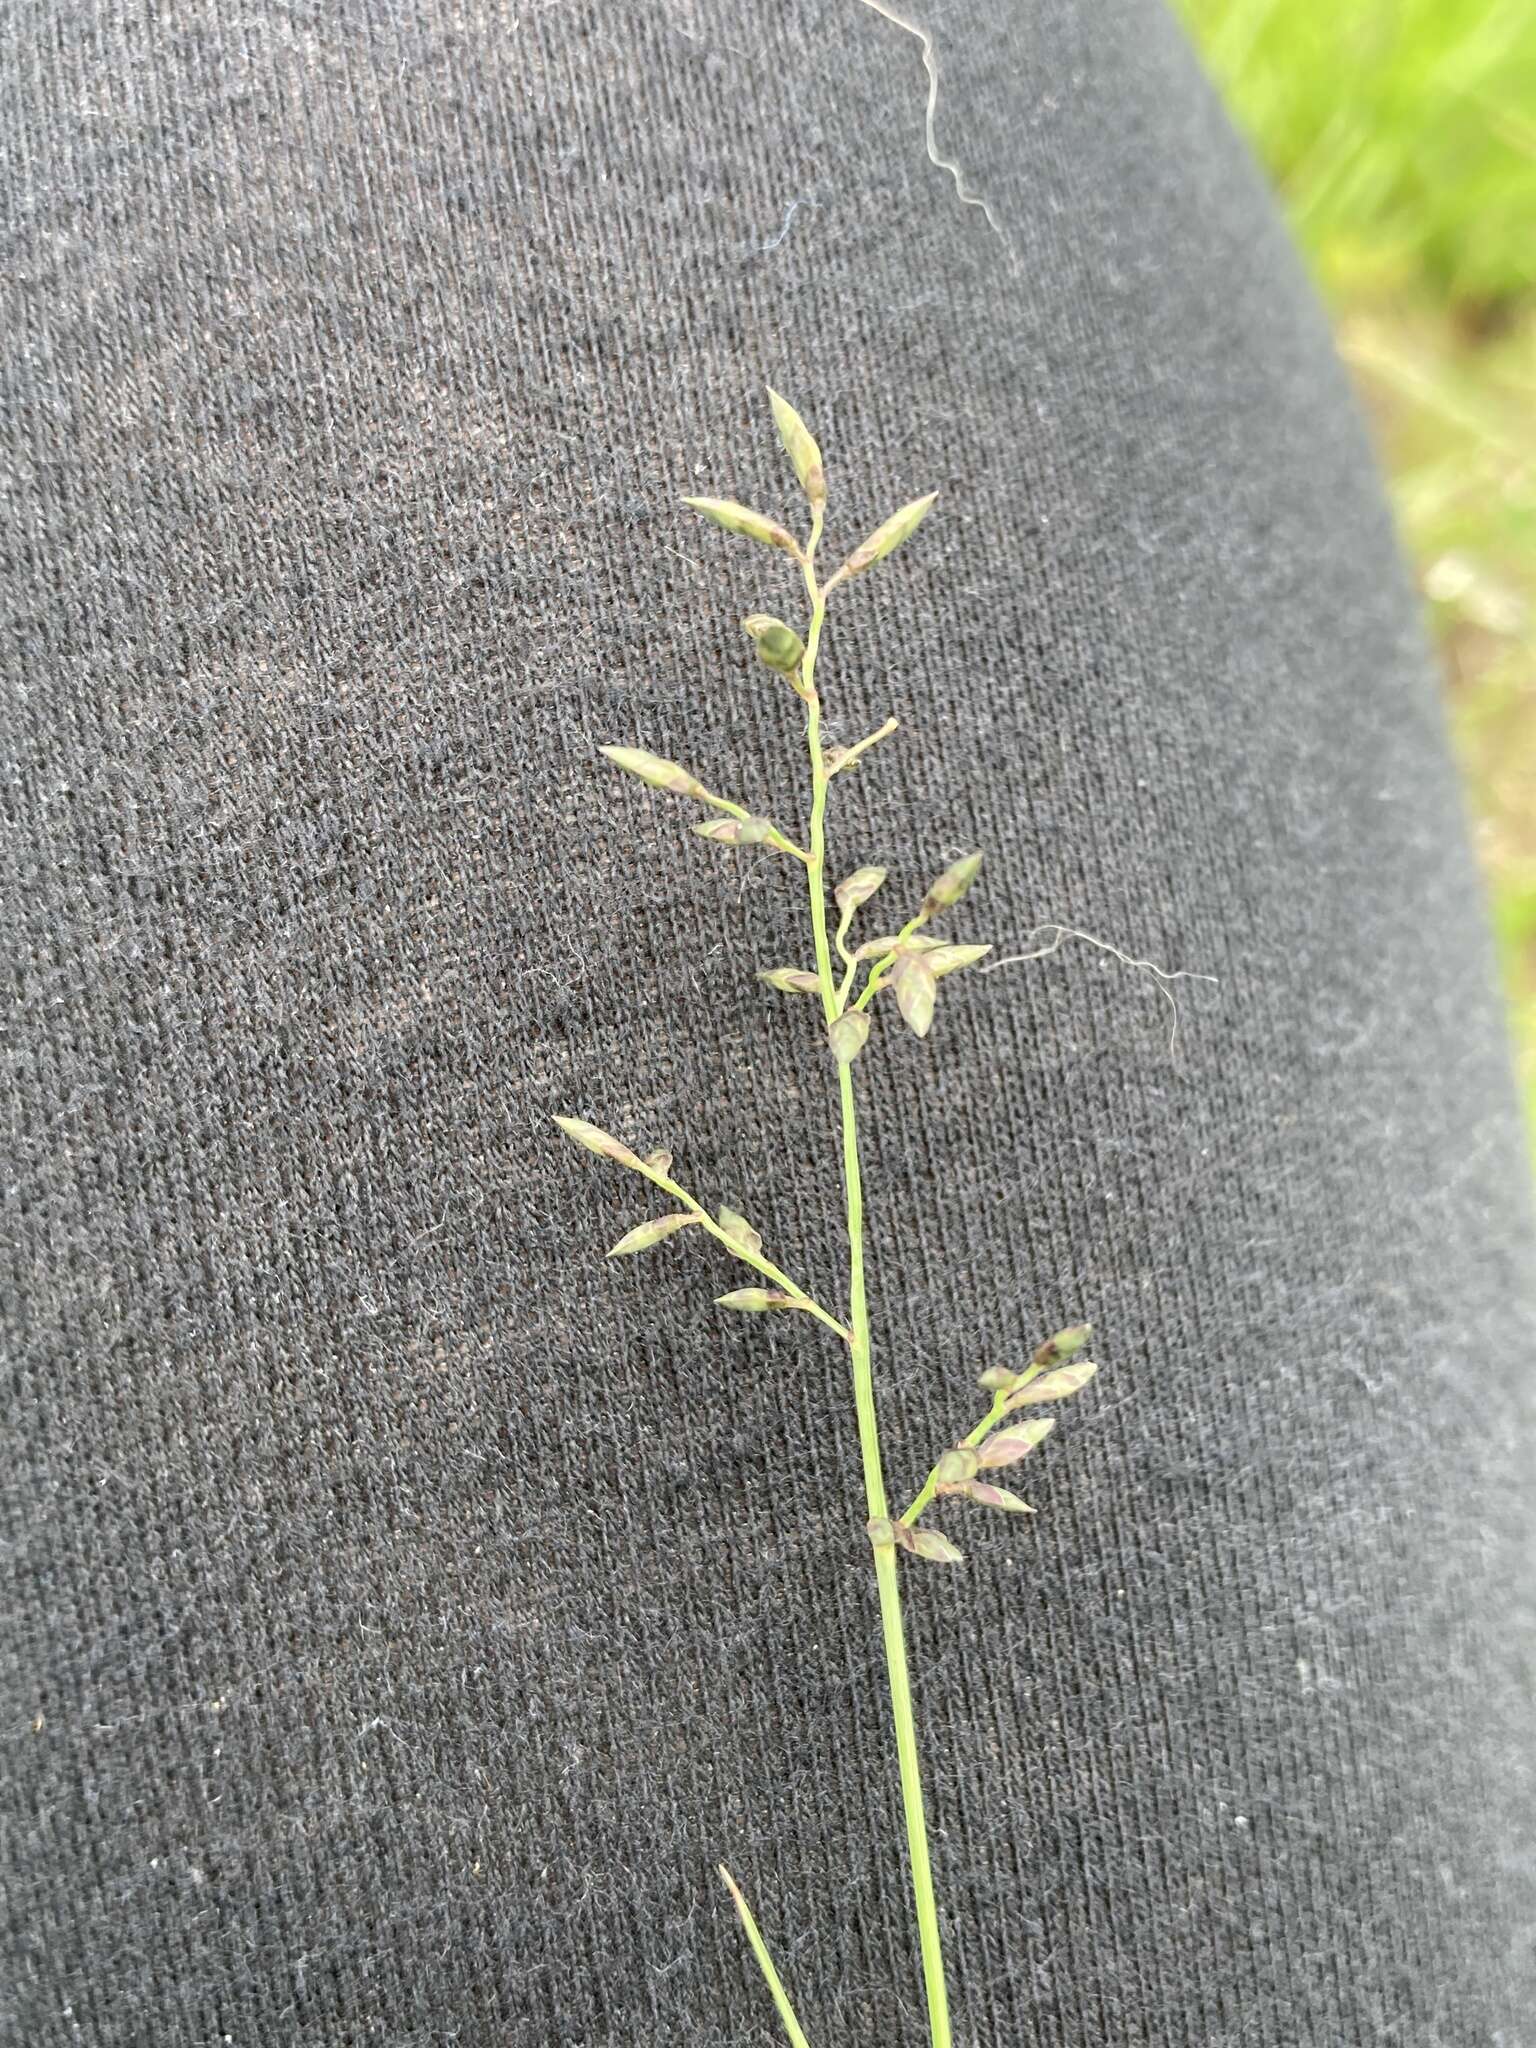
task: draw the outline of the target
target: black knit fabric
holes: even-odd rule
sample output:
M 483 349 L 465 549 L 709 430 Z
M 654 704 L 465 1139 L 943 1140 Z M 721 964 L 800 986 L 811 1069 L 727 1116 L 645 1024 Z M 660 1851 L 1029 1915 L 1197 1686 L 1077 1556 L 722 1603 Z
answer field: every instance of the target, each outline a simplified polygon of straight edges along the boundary
M 928 1044 L 881 1027 L 862 1061 L 880 1415 L 897 1492 L 979 1411 L 975 1373 L 1090 1315 L 1103 1371 L 1031 1465 L 1035 1521 L 943 1512 L 969 1563 L 904 1571 L 962 2048 L 1515 2048 L 1532 2040 L 1530 1208 L 1483 921 L 1430 666 L 1362 434 L 1282 228 L 1174 28 L 1145 0 L 930 6 L 940 84 L 930 159 L 920 39 L 859 3 L 39 0 L 4 28 L 5 902 L 14 998 L 8 1059 L 1 2039 L 31 2048 L 768 2046 L 779 2033 L 712 1867 L 727 1857 L 754 1899 L 817 2048 L 925 2041 L 845 1354 L 803 1318 L 730 1318 L 710 1300 L 745 1274 L 691 1235 L 639 1261 L 602 1261 L 646 1191 L 558 1138 L 556 1110 L 673 1151 L 689 1186 L 749 1211 L 784 1264 L 831 1298 L 843 1284 L 833 1085 L 810 1013 L 752 978 L 807 951 L 798 870 L 690 838 L 687 809 L 605 769 L 598 743 L 646 744 L 787 819 L 804 817 L 796 705 L 753 666 L 740 615 L 794 606 L 791 566 L 690 519 L 686 490 L 793 508 L 760 386 L 791 394 L 827 450 L 836 546 L 925 488 L 944 495 L 917 540 L 835 605 L 823 666 L 833 740 L 904 722 L 833 794 L 834 864 L 879 859 L 902 901 L 971 845 L 988 865 L 955 930 L 1016 952 L 1050 918 L 1218 982 L 1179 982 L 1179 1038 L 1154 983 L 1088 947 L 949 983 Z

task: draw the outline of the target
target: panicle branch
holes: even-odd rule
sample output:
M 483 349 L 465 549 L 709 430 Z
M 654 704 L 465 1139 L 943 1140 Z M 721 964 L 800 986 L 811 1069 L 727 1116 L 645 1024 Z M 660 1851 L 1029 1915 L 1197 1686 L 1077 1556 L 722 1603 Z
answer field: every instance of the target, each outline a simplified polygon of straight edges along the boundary
M 1043 1342 L 1023 1369 L 994 1366 L 980 1374 L 979 1385 L 994 1396 L 988 1413 L 959 1443 L 941 1453 L 916 1497 L 899 1520 L 910 1529 L 936 1496 L 955 1495 L 1011 1512 L 1035 1512 L 1026 1501 L 978 1476 L 982 1471 L 1016 1463 L 1038 1446 L 1056 1425 L 1054 1416 L 1028 1420 L 994 1434 L 1008 1415 L 1029 1404 L 1070 1398 L 1087 1385 L 1098 1369 L 1092 1361 L 1064 1364 L 1084 1348 L 1091 1334 L 1091 1324 L 1069 1326 Z
M 684 1205 L 685 1215 L 655 1219 L 628 1232 L 611 1250 L 609 1257 L 649 1249 L 689 1223 L 696 1223 L 773 1284 L 771 1296 L 762 1290 L 737 1290 L 735 1294 L 717 1298 L 721 1305 L 737 1308 L 789 1307 L 806 1312 L 821 1322 L 847 1343 L 849 1328 L 761 1253 L 761 1238 L 737 1212 L 722 1208 L 718 1220 L 689 1192 L 670 1178 L 671 1153 L 657 1151 L 644 1158 L 593 1124 L 571 1116 L 557 1116 L 552 1119 L 573 1142 L 640 1175 Z
M 733 845 L 766 844 L 805 861 L 810 856 L 767 819 L 753 815 L 745 807 L 712 792 L 682 765 L 638 747 L 606 744 L 598 749 L 611 763 L 655 789 L 699 801 L 728 814 L 724 818 L 693 826 L 696 835 L 721 843 Z

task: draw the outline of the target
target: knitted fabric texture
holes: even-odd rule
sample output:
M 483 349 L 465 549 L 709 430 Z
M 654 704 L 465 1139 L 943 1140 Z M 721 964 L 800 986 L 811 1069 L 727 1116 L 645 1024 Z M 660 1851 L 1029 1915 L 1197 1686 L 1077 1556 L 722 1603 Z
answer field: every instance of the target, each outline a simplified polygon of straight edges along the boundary
M 712 1869 L 725 1856 L 747 1886 L 817 2047 L 893 2048 L 925 2038 L 845 1354 L 803 1319 L 728 1319 L 709 1304 L 741 1271 L 692 1234 L 641 1262 L 602 1262 L 644 1193 L 557 1137 L 556 1110 L 674 1151 L 691 1187 L 748 1210 L 796 1276 L 831 1299 L 843 1273 L 832 1072 L 807 1013 L 752 979 L 804 943 L 795 872 L 689 838 L 684 811 L 606 770 L 598 743 L 647 745 L 786 819 L 803 816 L 794 703 L 754 666 L 739 617 L 795 604 L 789 566 L 694 522 L 679 494 L 726 491 L 783 516 L 795 502 L 760 387 L 789 393 L 827 450 L 834 546 L 923 489 L 943 494 L 917 540 L 836 604 L 822 659 L 833 742 L 904 723 L 835 793 L 832 861 L 886 863 L 907 895 L 972 845 L 988 863 L 957 927 L 1017 952 L 1052 918 L 1217 982 L 1179 982 L 1180 1031 L 1150 980 L 1085 947 L 952 982 L 926 1046 L 886 1029 L 861 1061 L 880 1413 L 893 1489 L 976 1415 L 975 1373 L 1090 1315 L 1104 1370 L 1033 1465 L 1030 1523 L 941 1513 L 970 1562 L 906 1577 L 940 1889 L 964 2048 L 1514 2048 L 1530 2039 L 1533 1819 L 1523 1723 L 1530 1645 L 1530 1210 L 1488 945 L 1434 681 L 1362 431 L 1275 213 L 1171 22 L 1143 0 L 948 1 L 924 11 L 940 69 L 931 154 L 921 41 L 857 0 L 772 4 L 37 0 L 6 28 L 4 892 L 12 976 L 5 1249 L 2 2040 L 35 2048 L 769 2047 L 777 2024 Z

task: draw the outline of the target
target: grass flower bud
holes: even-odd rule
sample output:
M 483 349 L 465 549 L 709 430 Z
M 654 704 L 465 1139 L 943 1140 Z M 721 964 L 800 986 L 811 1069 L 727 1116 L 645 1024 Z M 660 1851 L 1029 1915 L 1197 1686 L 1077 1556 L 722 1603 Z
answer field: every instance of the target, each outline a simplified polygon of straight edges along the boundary
M 790 458 L 808 502 L 814 509 L 825 505 L 826 487 L 821 451 L 801 416 L 789 402 L 769 386 L 768 395 L 781 440 Z
M 764 665 L 777 672 L 788 675 L 798 670 L 804 655 L 804 646 L 800 636 L 782 621 L 765 614 L 752 614 L 742 621 L 743 629 L 753 641 L 759 659 Z
M 920 1038 L 926 1037 L 932 1022 L 937 982 L 925 954 L 902 949 L 891 978 L 900 1014 L 910 1030 Z
M 1038 1366 L 1053 1365 L 1068 1359 L 1084 1348 L 1093 1332 L 1090 1322 L 1061 1330 L 1041 1345 L 1034 1354 L 1031 1363 Z
M 643 1162 L 633 1151 L 595 1125 L 575 1117 L 557 1116 L 552 1119 L 562 1131 L 577 1144 L 596 1154 L 628 1168 L 641 1169 Z
M 841 1066 L 849 1065 L 863 1049 L 869 1035 L 870 1020 L 866 1012 L 848 1010 L 832 1021 L 828 1028 L 828 1039 L 836 1061 Z
M 718 1212 L 718 1222 L 734 1248 L 745 1254 L 755 1255 L 761 1251 L 762 1237 L 744 1216 L 730 1207 L 722 1206 Z
M 819 992 L 820 984 L 817 975 L 810 971 L 785 967 L 758 971 L 758 979 L 780 992 L 814 994 Z
M 606 744 L 598 750 L 616 766 L 636 776 L 650 786 L 671 793 L 697 798 L 707 798 L 708 792 L 698 780 L 678 764 L 639 748 Z
M 928 956 L 928 964 L 936 979 L 974 964 L 992 950 L 991 944 L 966 944 L 962 945 L 941 945 L 931 950 Z
M 683 502 L 726 531 L 778 548 L 800 560 L 800 549 L 792 535 L 778 523 L 734 501 L 704 497 L 684 497 Z
M 1005 1412 L 1010 1412 L 1025 1405 L 1068 1398 L 1076 1394 L 1091 1381 L 1099 1368 L 1093 1361 L 1081 1361 L 1049 1372 L 1020 1389 L 1009 1399 Z
M 974 1478 L 979 1468 L 978 1454 L 975 1449 L 966 1444 L 945 1451 L 937 1461 L 935 1468 L 940 1491 L 961 1486 Z
M 836 887 L 834 894 L 840 911 L 847 917 L 868 902 L 887 879 L 887 870 L 873 866 L 861 866 Z
M 958 1491 L 977 1503 L 1015 1513 L 1033 1513 L 1037 1511 L 1019 1496 L 1004 1488 L 976 1479 Z
M 970 888 L 982 863 L 983 855 L 978 852 L 966 856 L 954 863 L 931 884 L 922 906 L 922 914 L 926 919 L 956 905 Z
M 935 491 L 908 503 L 876 529 L 848 558 L 837 572 L 833 581 L 848 580 L 866 570 L 889 554 L 913 533 L 939 495 Z
M 661 1242 L 679 1230 L 699 1221 L 693 1214 L 679 1212 L 642 1223 L 624 1235 L 610 1250 L 607 1256 L 611 1258 L 641 1252 Z
M 977 1454 L 980 1468 L 993 1469 L 1015 1463 L 1027 1455 L 1048 1435 L 1055 1425 L 1055 1418 L 1040 1418 L 999 1431 L 980 1446 Z
M 801 1306 L 795 1297 L 785 1293 L 761 1288 L 744 1288 L 733 1290 L 716 1298 L 716 1304 L 744 1312 L 755 1313 L 781 1308 Z

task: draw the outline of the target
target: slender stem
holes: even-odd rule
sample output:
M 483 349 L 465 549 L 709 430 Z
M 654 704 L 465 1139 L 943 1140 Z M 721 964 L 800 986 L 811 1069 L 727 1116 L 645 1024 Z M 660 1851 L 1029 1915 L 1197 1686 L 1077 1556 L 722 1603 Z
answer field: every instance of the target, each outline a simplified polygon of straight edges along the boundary
M 855 953 L 848 948 L 847 937 L 856 909 L 850 905 L 841 915 L 832 939 L 837 952 L 844 965 L 844 974 L 836 989 L 835 1008 L 838 1015 L 844 1011 L 859 964 Z M 828 771 L 829 782 L 834 771 Z
M 952 2043 L 937 1906 L 932 1876 L 917 1735 L 903 1625 L 895 1546 L 873 1548 L 883 1639 L 932 2048 L 951 2048 Z M 872 1520 L 888 1514 L 872 1379 L 871 1344 L 864 1260 L 863 1203 L 851 1062 L 838 1068 L 848 1247 L 852 1377 L 867 1508 Z M 808 879 L 817 971 L 827 1021 L 839 1015 L 844 997 L 834 978 L 826 915 L 825 816 L 829 775 L 820 744 L 820 705 L 813 678 L 827 599 L 815 579 L 814 553 L 821 523 L 817 514 L 804 570 L 811 611 L 800 681 L 809 707 L 807 733 L 812 779 Z
M 797 2020 L 788 1996 L 746 1900 L 727 1867 L 723 1864 L 717 1867 L 719 1874 L 731 1895 L 746 1935 L 774 2001 L 782 2023 L 793 2048 L 810 2048 L 807 2039 Z
M 928 1843 L 924 1797 L 902 1616 L 896 1548 L 888 1545 L 873 1548 L 884 1645 L 932 2048 L 952 2048 L 941 1940 Z M 883 1518 L 887 1511 L 873 1392 L 870 1331 L 864 1270 L 862 1197 L 851 1064 L 839 1068 L 850 1257 L 851 1362 L 869 1518 Z
M 845 751 L 842 756 L 828 771 L 829 779 L 850 769 L 866 751 L 896 731 L 900 722 L 893 716 L 887 719 L 879 729 Z
M 812 762 L 813 794 L 809 833 L 811 858 L 807 870 L 816 967 L 825 1016 L 829 1023 L 839 1014 L 837 986 L 833 970 L 826 912 L 825 815 L 828 782 L 820 742 L 820 701 L 812 683 L 806 683 L 808 707 L 807 742 Z M 809 678 L 813 671 L 815 642 L 819 636 L 821 613 L 819 603 L 810 628 L 802 674 Z

